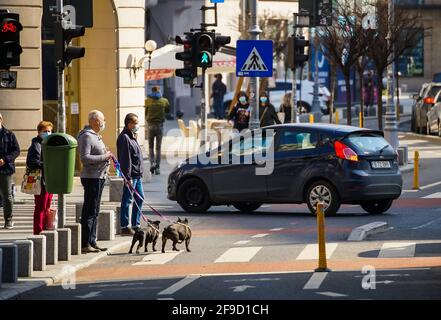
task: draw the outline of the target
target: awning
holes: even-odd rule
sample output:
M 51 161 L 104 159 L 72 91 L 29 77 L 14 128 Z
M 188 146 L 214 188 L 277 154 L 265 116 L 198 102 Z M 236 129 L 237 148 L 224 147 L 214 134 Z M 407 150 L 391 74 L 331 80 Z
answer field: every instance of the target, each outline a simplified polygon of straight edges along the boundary
M 149 71 L 149 64 L 148 59 L 145 59 L 145 76 L 146 80 L 157 80 L 174 76 L 174 71 L 177 69 L 183 68 L 183 62 L 175 59 L 175 53 L 183 51 L 183 46 L 178 46 L 169 44 L 156 50 L 152 53 Z M 236 64 L 236 57 L 222 52 L 219 52 L 215 54 L 212 68 L 207 69 L 207 74 L 224 73 L 235 72 Z

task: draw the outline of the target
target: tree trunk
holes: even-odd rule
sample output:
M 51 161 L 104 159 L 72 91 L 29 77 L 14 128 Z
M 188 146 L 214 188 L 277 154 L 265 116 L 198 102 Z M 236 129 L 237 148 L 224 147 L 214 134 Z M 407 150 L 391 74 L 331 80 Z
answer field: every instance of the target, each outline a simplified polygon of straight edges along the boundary
M 378 129 L 382 131 L 383 129 L 383 106 L 382 95 L 383 87 L 382 76 L 382 72 L 378 72 L 378 69 L 377 72 L 377 100 L 378 106 L 377 110 L 378 124 Z
M 364 84 L 363 73 L 363 68 L 360 68 L 359 70 L 359 74 L 360 98 L 360 115 L 362 120 L 361 124 L 363 128 L 364 126 L 364 95 L 363 88 Z
M 351 104 L 351 94 L 350 75 L 350 71 L 344 73 L 345 82 L 346 92 L 346 96 L 347 114 L 347 123 L 348 125 L 352 125 Z
M 336 79 L 336 69 L 334 64 L 332 62 L 331 65 L 331 69 L 330 71 L 331 75 L 330 82 L 330 86 L 329 90 L 330 90 L 329 112 L 330 114 L 329 123 L 332 123 L 333 119 L 334 111 L 335 91 Z

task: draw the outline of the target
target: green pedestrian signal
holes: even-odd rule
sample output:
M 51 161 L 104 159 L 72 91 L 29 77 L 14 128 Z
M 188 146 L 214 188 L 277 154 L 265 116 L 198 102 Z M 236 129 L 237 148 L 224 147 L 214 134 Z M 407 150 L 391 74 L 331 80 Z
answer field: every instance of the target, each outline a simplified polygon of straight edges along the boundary
M 211 56 L 210 52 L 204 51 L 199 54 L 199 62 L 201 67 L 208 67 L 212 65 Z

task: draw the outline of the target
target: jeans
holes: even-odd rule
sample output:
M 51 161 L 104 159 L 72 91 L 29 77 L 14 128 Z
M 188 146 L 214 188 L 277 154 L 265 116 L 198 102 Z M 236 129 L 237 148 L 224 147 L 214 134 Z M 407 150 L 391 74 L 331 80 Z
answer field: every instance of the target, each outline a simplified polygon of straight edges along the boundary
M 213 105 L 215 116 L 216 118 L 220 119 L 224 119 L 225 117 L 225 113 L 223 103 L 223 97 L 221 98 L 213 98 Z
M 102 193 L 103 192 L 105 179 L 101 179 L 81 178 L 81 182 L 84 188 L 84 201 L 82 211 L 81 223 L 82 233 L 82 247 L 87 247 L 88 245 L 95 246 L 96 244 L 96 233 L 97 219 L 100 209 L 100 205 Z
M 140 222 L 142 212 L 141 212 L 143 200 L 134 193 L 132 197 L 131 192 L 127 186 L 124 186 L 122 199 L 121 206 L 121 216 L 120 220 L 122 228 L 127 228 L 129 225 L 129 207 L 132 201 L 132 199 L 134 196 L 136 204 L 133 204 L 132 208 L 131 225 L 133 227 L 140 226 Z M 142 178 L 137 179 L 132 179 L 132 185 L 139 194 L 144 197 L 142 182 Z
M 161 158 L 161 149 L 163 134 L 163 123 L 148 123 L 148 136 L 149 154 L 149 158 L 151 166 L 152 166 L 156 165 L 159 169 Z M 155 138 L 156 140 L 156 147 L 155 144 Z M 154 149 L 155 149 L 156 153 L 155 155 Z
M 34 235 L 38 235 L 41 231 L 46 230 L 47 218 L 48 213 L 51 206 L 53 195 L 47 192 L 43 184 L 42 186 L 42 190 L 40 195 L 34 195 L 35 204 L 34 217 Z
M 12 186 L 12 176 L 10 175 L 0 174 L 0 197 L 2 198 L 3 202 L 3 206 L 4 216 L 5 222 L 12 221 L 13 215 L 13 207 Z

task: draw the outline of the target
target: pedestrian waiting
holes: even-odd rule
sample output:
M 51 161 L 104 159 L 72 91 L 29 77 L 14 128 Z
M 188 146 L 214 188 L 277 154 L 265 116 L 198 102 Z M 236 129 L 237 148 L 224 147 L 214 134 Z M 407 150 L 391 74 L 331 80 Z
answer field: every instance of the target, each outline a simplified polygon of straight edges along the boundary
M 234 122 L 234 129 L 236 129 L 240 132 L 243 130 L 248 129 L 249 125 L 250 115 L 250 107 L 247 94 L 242 90 L 238 95 L 238 101 L 235 107 L 231 111 L 228 116 L 228 120 Z
M 89 113 L 88 118 L 89 124 L 85 126 L 78 136 L 78 144 L 80 157 L 83 167 L 80 175 L 82 184 L 84 188 L 84 199 L 81 218 L 82 238 L 82 253 L 106 251 L 108 249 L 99 247 L 96 242 L 97 236 L 97 220 L 100 209 L 100 204 L 105 180 L 108 174 L 112 154 L 107 149 L 100 134 L 105 128 L 105 119 L 103 113 L 97 110 L 94 110 Z
M 137 140 L 137 133 L 140 129 L 138 116 L 132 112 L 126 115 L 124 122 L 125 126 L 117 140 L 117 154 L 121 172 L 130 184 L 130 186 L 125 185 L 123 191 L 121 203 L 121 235 L 133 235 L 136 230 L 140 227 L 141 211 L 144 195 L 142 183 L 143 171 L 143 157 L 141 148 Z M 131 224 L 132 228 L 129 227 L 129 207 L 134 197 L 134 204 L 132 208 Z
M 270 103 L 268 95 L 265 93 L 261 93 L 260 96 L 259 101 L 260 101 L 259 105 L 259 109 L 260 127 L 264 127 L 276 124 L 281 124 L 281 122 L 278 117 L 276 112 L 274 106 Z
M 33 231 L 36 236 L 47 229 L 47 220 L 53 197 L 53 194 L 46 192 L 43 166 L 42 143 L 43 140 L 53 132 L 53 123 L 46 121 L 42 121 L 38 124 L 37 129 L 38 135 L 32 139 L 30 147 L 28 149 L 26 164 L 27 170 L 32 171 L 39 171 L 41 176 L 41 190 L 40 194 L 34 194 L 35 209 L 34 210 L 34 218 Z

